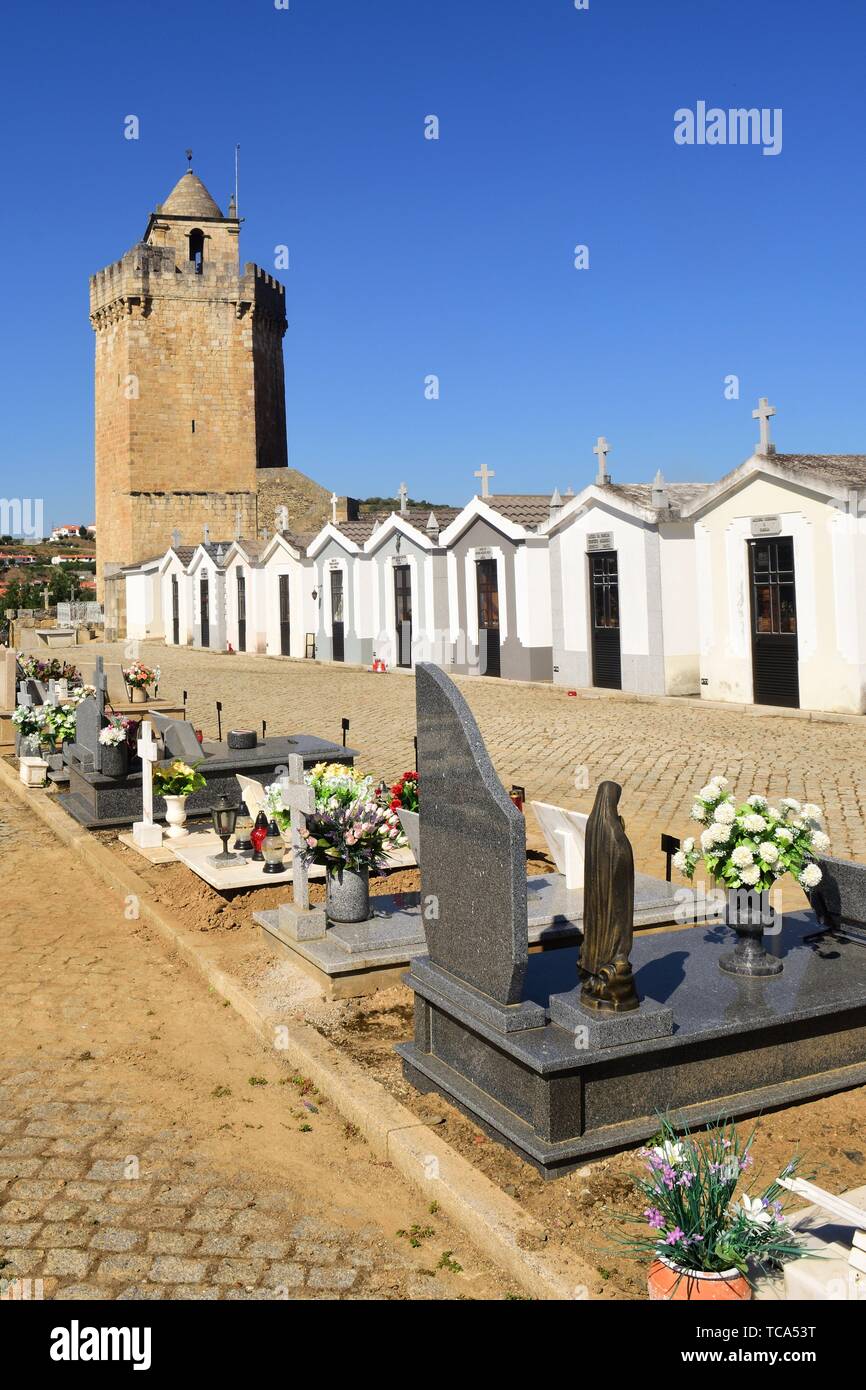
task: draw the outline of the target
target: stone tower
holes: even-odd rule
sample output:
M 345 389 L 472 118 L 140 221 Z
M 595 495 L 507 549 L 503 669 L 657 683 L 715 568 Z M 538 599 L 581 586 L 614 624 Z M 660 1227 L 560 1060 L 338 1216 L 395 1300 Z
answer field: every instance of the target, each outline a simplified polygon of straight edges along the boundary
M 286 329 L 285 287 L 254 263 L 239 267 L 239 221 L 233 199 L 225 216 L 191 167 L 149 219 L 142 241 L 90 280 L 90 319 L 96 335 L 95 374 L 95 433 L 97 577 L 100 598 L 107 573 L 165 551 L 176 528 L 187 545 L 199 542 L 205 523 L 214 537 L 255 536 L 258 530 L 256 499 L 258 478 L 286 477 L 287 455 L 282 339 Z

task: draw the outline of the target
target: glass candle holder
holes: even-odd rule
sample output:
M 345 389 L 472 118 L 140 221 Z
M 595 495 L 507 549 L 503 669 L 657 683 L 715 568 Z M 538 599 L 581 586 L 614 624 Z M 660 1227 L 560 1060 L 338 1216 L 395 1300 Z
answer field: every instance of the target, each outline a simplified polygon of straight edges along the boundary
M 285 853 L 285 843 L 275 820 L 271 820 L 269 824 L 267 834 L 262 843 L 262 851 L 265 862 L 263 872 L 267 874 L 279 874 L 285 871 L 284 857 Z
M 268 819 L 264 811 L 259 811 L 250 837 L 253 848 L 252 861 L 263 862 L 262 844 L 268 833 Z
M 238 815 L 235 830 L 234 850 L 251 855 L 253 849 L 251 834 L 254 824 L 252 817 L 245 811 L 241 811 Z

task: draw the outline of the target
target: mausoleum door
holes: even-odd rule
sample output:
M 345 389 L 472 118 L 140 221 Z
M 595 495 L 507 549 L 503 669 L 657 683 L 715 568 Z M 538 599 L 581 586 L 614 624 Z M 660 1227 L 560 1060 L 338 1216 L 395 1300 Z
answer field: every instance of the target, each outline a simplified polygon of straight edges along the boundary
M 203 574 L 200 581 L 201 638 L 201 644 L 203 648 L 209 647 L 210 643 L 209 620 L 209 582 L 207 574 Z
M 395 620 L 396 632 L 396 664 L 400 667 L 412 667 L 412 609 L 411 574 L 409 564 L 397 564 L 394 569 Z
M 242 652 L 246 651 L 246 595 L 245 576 L 238 571 L 237 580 L 238 635 L 238 650 Z
M 476 562 L 477 600 L 479 639 L 480 674 L 497 677 L 501 676 L 499 602 L 497 567 L 495 559 L 483 559 Z
M 179 645 L 180 630 L 179 617 L 179 589 L 177 577 L 173 575 L 171 579 L 172 621 L 173 643 Z
M 343 575 L 342 570 L 331 570 L 330 575 L 332 634 L 332 660 L 344 662 L 344 608 Z
M 753 674 L 753 698 L 756 703 L 799 708 L 798 648 L 794 549 L 792 538 L 772 538 L 749 541 Z
M 615 550 L 591 553 L 588 558 L 590 587 L 592 632 L 592 682 L 595 687 L 622 689 L 619 592 L 618 587 L 618 558 Z
M 280 628 L 280 653 L 287 656 L 291 653 L 290 636 L 290 576 L 282 573 L 279 577 L 279 606 Z

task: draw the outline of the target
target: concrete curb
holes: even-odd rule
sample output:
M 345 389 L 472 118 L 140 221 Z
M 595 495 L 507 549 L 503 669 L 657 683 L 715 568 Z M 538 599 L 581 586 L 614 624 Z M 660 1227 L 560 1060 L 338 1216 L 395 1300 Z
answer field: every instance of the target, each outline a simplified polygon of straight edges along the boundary
M 279 1035 L 278 1056 L 310 1078 L 346 1120 L 357 1126 L 377 1155 L 389 1161 L 427 1199 L 435 1199 L 445 1214 L 465 1233 L 479 1251 L 510 1275 L 529 1295 L 546 1300 L 587 1299 L 599 1275 L 576 1255 L 559 1248 L 546 1249 L 545 1228 L 480 1172 L 310 1025 L 298 1020 L 285 1020 L 261 1011 L 250 994 L 212 959 L 214 948 L 203 945 L 197 934 L 185 931 L 168 912 L 152 902 L 153 886 L 117 859 L 61 809 L 47 792 L 25 788 L 8 764 L 0 759 L 0 782 L 34 813 L 52 833 L 84 859 L 110 889 L 137 901 L 139 917 L 153 927 L 244 1019 L 263 1043 L 273 1048 Z

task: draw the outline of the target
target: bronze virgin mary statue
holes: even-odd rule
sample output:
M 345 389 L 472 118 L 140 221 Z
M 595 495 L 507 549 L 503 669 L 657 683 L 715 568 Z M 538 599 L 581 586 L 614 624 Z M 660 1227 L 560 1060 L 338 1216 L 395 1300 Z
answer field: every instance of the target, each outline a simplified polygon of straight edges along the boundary
M 583 934 L 578 970 L 582 982 L 581 1003 L 586 1008 L 601 1011 L 624 1012 L 638 1009 L 640 1002 L 635 986 L 629 959 L 633 938 L 634 874 L 633 852 L 617 808 L 622 788 L 614 782 L 606 781 L 599 784 L 594 805 L 586 826 Z

